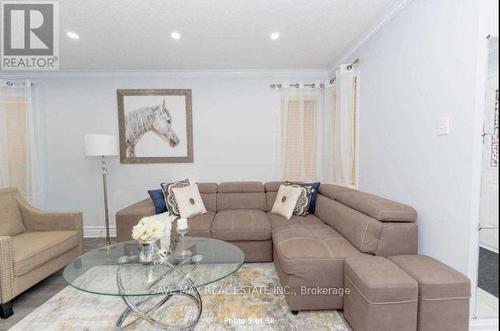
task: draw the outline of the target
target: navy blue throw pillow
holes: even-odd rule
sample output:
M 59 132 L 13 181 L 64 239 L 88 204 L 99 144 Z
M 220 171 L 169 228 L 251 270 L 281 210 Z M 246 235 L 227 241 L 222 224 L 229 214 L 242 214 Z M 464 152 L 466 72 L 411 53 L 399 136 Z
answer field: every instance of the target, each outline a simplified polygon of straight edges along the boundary
M 149 195 L 152 200 L 155 207 L 156 213 L 156 214 L 160 214 L 166 212 L 167 208 L 164 195 L 164 194 L 161 188 L 157 190 L 148 190 Z
M 315 211 L 316 206 L 317 196 L 319 192 L 320 184 L 320 182 L 314 182 L 316 183 L 312 183 L 306 184 L 311 187 L 312 190 L 310 203 L 309 208 L 309 213 L 314 213 Z

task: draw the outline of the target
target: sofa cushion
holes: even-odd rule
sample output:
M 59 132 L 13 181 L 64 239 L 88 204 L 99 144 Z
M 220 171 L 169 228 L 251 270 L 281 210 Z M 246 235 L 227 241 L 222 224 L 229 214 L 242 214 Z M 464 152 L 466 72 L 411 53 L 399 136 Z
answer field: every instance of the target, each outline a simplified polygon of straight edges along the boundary
M 430 257 L 421 255 L 399 255 L 388 258 L 405 271 L 417 281 L 419 285 L 419 296 L 424 299 L 466 298 L 471 296 L 470 280 L 464 275 L 444 264 Z
M 215 217 L 212 227 L 212 238 L 228 241 L 262 240 L 267 240 L 271 239 L 271 224 L 265 212 L 258 210 L 249 209 L 249 210 L 242 209 L 238 210 L 226 210 L 218 212 Z
M 198 237 L 204 237 L 211 238 L 211 228 L 215 217 L 215 213 L 209 211 L 204 214 L 198 215 L 188 219 L 188 224 L 189 228 L 187 236 Z M 171 231 L 171 235 L 175 237 L 179 236 L 176 231 L 177 223 L 176 219 L 172 224 Z
M 415 209 L 407 205 L 386 199 L 375 195 L 336 185 L 327 184 L 320 187 L 320 193 L 345 205 L 380 221 L 393 222 L 414 222 L 417 217 L 417 213 Z
M 319 193 L 331 199 L 336 199 L 339 193 L 355 191 L 354 189 L 348 187 L 332 184 L 322 184 L 319 189 Z
M 417 324 L 418 297 L 418 285 L 412 278 L 390 261 L 384 258 L 367 255 L 347 258 L 344 265 L 344 285 L 347 295 L 344 299 L 344 316 L 354 331 L 362 331 L 381 330 L 406 331 L 429 331 L 434 329 L 423 329 Z
M 324 224 L 312 224 L 310 225 L 294 225 L 279 227 L 273 230 L 273 240 L 275 252 L 280 260 L 281 267 L 286 274 L 307 274 L 311 268 L 316 268 L 318 264 L 342 260 L 347 257 L 362 254 L 336 231 L 329 226 Z
M 259 182 L 225 182 L 218 185 L 217 204 L 217 211 L 225 210 L 244 209 L 255 209 L 263 211 L 267 211 L 266 197 L 263 184 Z
M 286 183 L 283 181 L 276 181 L 272 182 L 269 182 L 265 183 L 266 201 L 267 205 L 267 209 L 269 212 L 272 208 L 276 199 L 277 193 L 279 189 L 280 185 Z
M 418 248 L 418 228 L 416 223 L 411 223 L 393 222 L 395 223 L 384 222 L 382 228 L 382 232 L 379 239 L 375 255 L 385 256 L 386 257 L 396 255 L 413 255 L 417 254 Z
M 351 208 L 339 202 L 320 194 L 317 201 L 316 214 L 322 221 L 328 224 L 341 234 L 358 249 L 365 253 L 375 253 L 378 246 L 378 242 L 382 232 L 383 227 L 383 223 L 365 214 Z M 323 184 L 319 190 L 324 186 Z
M 22 275 L 27 273 L 65 253 L 79 245 L 79 233 L 76 231 L 39 231 L 37 232 L 26 232 L 12 237 L 12 244 L 14 259 L 14 272 L 16 276 Z
M 267 215 L 271 223 L 271 226 L 273 230 L 279 227 L 293 225 L 310 225 L 315 224 L 324 225 L 325 223 L 320 219 L 316 216 L 312 214 L 305 216 L 299 216 L 293 215 L 290 220 L 285 218 L 285 217 L 275 214 L 271 212 L 268 212 Z
M 417 213 L 415 209 L 407 205 L 393 201 L 364 192 L 354 191 L 346 191 L 338 194 L 336 200 L 352 208 L 362 212 L 380 221 L 395 222 L 414 222 L 417 217 Z
M 344 268 L 345 278 L 360 291 L 367 301 L 374 303 L 386 303 L 408 301 L 417 301 L 418 289 L 418 284 L 413 278 L 391 261 L 383 257 L 365 255 L 352 257 L 345 260 Z
M 278 191 L 281 184 L 286 183 L 283 181 L 275 181 L 271 182 L 266 182 L 264 185 L 266 193 L 267 192 L 276 192 Z
M 15 198 L 11 192 L 0 192 L 0 236 L 13 236 L 24 232 L 25 230 L 17 200 Z
M 219 184 L 218 189 L 218 193 L 256 193 L 265 192 L 264 185 L 260 182 L 255 182 L 250 181 L 246 182 L 224 182 Z
M 215 183 L 197 183 L 200 194 L 204 204 L 208 212 L 209 211 L 216 212 L 217 210 L 216 206 L 217 194 L 218 185 Z
M 465 331 L 469 330 L 469 304 L 471 292 L 470 280 L 464 275 L 444 264 L 427 256 L 411 255 L 400 255 L 389 258 L 418 282 L 419 288 L 418 313 L 418 330 L 453 331 Z

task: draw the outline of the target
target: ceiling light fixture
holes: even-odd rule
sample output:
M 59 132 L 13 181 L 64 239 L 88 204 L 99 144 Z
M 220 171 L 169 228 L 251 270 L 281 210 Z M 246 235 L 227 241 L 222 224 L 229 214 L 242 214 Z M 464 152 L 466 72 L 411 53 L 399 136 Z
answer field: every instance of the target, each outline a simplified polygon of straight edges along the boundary
M 181 37 L 180 33 L 176 32 L 171 32 L 171 34 L 170 34 L 173 39 L 177 40 L 181 38 Z
M 80 37 L 77 33 L 69 31 L 65 34 L 70 38 L 76 40 L 80 39 Z
M 274 32 L 270 34 L 270 38 L 271 40 L 275 40 L 279 39 L 280 35 L 278 32 Z

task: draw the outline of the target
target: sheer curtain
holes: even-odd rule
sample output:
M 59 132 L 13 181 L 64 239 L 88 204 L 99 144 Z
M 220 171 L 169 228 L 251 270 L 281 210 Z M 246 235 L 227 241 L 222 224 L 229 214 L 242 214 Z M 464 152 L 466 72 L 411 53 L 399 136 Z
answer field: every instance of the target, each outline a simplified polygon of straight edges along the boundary
M 286 180 L 309 181 L 317 180 L 321 177 L 322 137 L 321 113 L 323 96 L 321 89 L 316 89 L 299 87 L 290 89 L 287 88 L 280 91 L 281 97 L 281 170 L 282 178 Z
M 280 84 L 279 90 L 281 95 L 281 170 L 282 178 L 288 180 L 311 181 L 318 181 L 352 187 L 357 187 L 357 93 L 358 76 L 355 68 L 351 65 L 341 65 L 337 71 L 333 84 L 322 84 L 318 82 L 311 84 L 317 88 L 304 88 L 302 84 L 290 87 L 287 83 Z
M 332 129 L 332 153 L 331 162 L 332 176 L 331 181 L 337 184 L 351 187 L 355 187 L 357 183 L 356 155 L 357 141 L 357 83 L 358 79 L 356 71 L 352 66 L 346 65 L 341 65 L 337 71 L 334 83 L 330 93 L 332 100 L 332 105 L 331 109 L 332 115 L 331 121 Z
M 36 124 L 32 104 L 32 96 L 31 91 L 32 85 L 30 80 L 20 81 L 16 81 L 0 80 L 0 187 L 17 187 L 23 196 L 35 204 L 40 202 L 41 196 L 41 189 L 39 173 L 39 161 L 36 134 Z

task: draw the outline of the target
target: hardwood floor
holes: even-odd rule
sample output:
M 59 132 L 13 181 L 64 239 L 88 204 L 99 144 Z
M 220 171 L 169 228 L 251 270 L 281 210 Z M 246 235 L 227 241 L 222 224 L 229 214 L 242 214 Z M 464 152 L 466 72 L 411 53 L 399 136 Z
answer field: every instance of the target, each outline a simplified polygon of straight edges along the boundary
M 68 285 L 64 280 L 62 274 L 64 270 L 60 270 L 18 296 L 13 301 L 13 305 L 14 315 L 6 319 L 0 319 L 0 331 L 7 330 L 21 320 L 30 313 Z M 105 242 L 104 238 L 85 238 L 83 250 L 85 252 L 101 246 L 104 246 Z

